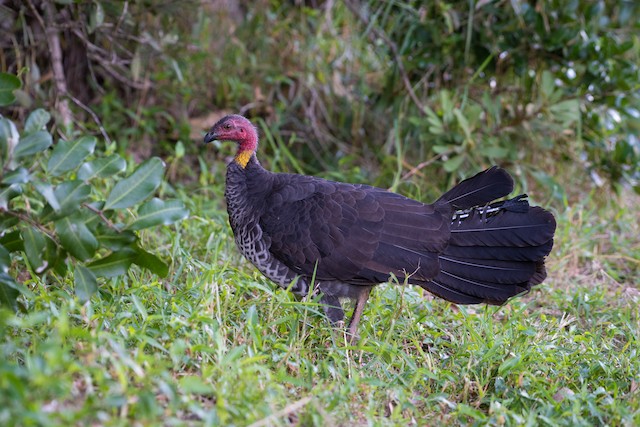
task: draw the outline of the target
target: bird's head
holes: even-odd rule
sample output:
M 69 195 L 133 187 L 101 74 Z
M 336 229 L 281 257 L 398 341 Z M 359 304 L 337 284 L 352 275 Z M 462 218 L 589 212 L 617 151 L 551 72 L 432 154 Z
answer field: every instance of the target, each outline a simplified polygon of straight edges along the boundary
M 257 128 L 247 119 L 240 115 L 229 115 L 224 117 L 215 124 L 205 136 L 204 140 L 205 144 L 214 141 L 228 141 L 235 142 L 238 146 L 238 150 L 236 155 L 234 161 L 244 168 L 247 164 L 257 149 L 258 141 Z

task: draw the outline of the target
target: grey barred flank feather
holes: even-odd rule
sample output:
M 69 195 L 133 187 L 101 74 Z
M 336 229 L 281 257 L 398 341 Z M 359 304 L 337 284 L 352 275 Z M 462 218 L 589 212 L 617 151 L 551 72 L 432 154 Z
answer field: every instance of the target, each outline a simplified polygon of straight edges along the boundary
M 308 292 L 309 286 L 306 280 L 298 275 L 290 268 L 275 258 L 270 250 L 270 237 L 263 232 L 257 220 L 256 214 L 250 202 L 246 197 L 247 191 L 246 183 L 239 174 L 234 174 L 231 167 L 227 174 L 227 185 L 225 191 L 230 224 L 233 230 L 236 244 L 244 256 L 267 277 L 283 288 L 290 288 L 296 295 L 305 296 Z

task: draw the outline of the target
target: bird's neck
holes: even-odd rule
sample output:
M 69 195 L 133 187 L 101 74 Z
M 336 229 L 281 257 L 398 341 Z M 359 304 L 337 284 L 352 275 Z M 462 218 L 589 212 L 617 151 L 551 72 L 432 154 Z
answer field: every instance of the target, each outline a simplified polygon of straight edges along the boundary
M 234 162 L 236 163 L 244 169 L 245 168 L 246 168 L 249 162 L 254 154 L 253 150 L 244 149 L 246 150 L 240 150 L 236 155 L 234 158 Z
M 227 168 L 225 191 L 225 198 L 227 203 L 227 207 L 233 227 L 238 225 L 241 218 L 253 218 L 260 213 L 260 206 L 255 206 L 268 194 L 272 179 L 271 174 L 263 168 L 253 154 L 245 167 L 235 161 L 230 162 Z
M 248 176 L 253 176 L 257 174 L 268 173 L 261 165 L 256 156 L 255 152 L 251 151 L 252 152 L 240 150 L 234 157 L 232 161 L 227 165 L 228 172 L 239 177 L 242 181 L 246 180 Z
M 258 143 L 258 139 L 257 134 L 254 130 L 253 132 L 248 132 L 246 139 L 240 140 L 239 143 L 239 149 L 234 159 L 234 161 L 244 169 L 249 163 L 254 156 L 257 149 Z

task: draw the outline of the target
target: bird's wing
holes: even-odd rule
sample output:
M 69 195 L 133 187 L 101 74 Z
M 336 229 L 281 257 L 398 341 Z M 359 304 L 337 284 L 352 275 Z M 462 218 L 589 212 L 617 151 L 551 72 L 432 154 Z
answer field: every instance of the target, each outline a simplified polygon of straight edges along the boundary
M 369 284 L 387 281 L 391 272 L 401 280 L 408 275 L 414 275 L 416 279 L 427 280 L 436 276 L 440 270 L 437 255 L 445 249 L 449 238 L 450 212 L 440 212 L 437 207 L 425 204 L 373 187 L 332 182 L 316 178 L 297 175 L 281 175 L 266 198 L 260 226 L 271 241 L 270 253 L 298 273 L 321 280 L 335 280 L 355 284 Z

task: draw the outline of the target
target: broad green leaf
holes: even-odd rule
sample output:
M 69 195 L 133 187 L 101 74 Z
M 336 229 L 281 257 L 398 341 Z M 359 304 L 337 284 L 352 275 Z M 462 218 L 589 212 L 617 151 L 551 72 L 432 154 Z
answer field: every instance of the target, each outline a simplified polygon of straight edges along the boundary
M 104 10 L 102 6 L 101 2 L 95 1 L 97 2 L 93 2 L 93 6 L 92 11 L 89 17 L 89 23 L 87 29 L 89 34 L 93 34 L 97 28 L 103 25 L 104 19 Z
M 540 87 L 542 93 L 545 98 L 550 98 L 555 90 L 555 83 L 554 78 L 552 73 L 546 70 L 542 72 Z
M 30 176 L 29 171 L 25 168 L 21 167 L 17 169 L 9 172 L 5 174 L 2 178 L 2 184 L 20 184 L 29 182 Z
M 463 113 L 457 108 L 453 108 L 453 112 L 457 120 L 458 124 L 463 131 L 467 140 L 471 140 L 471 131 L 468 120 L 467 119 Z
M 106 200 L 105 206 L 105 210 L 111 209 L 126 208 L 141 202 L 152 194 L 160 184 L 164 173 L 164 164 L 161 159 L 154 157 L 141 164 L 130 176 L 116 184 Z
M 454 104 L 451 98 L 450 92 L 447 90 L 442 90 L 440 93 L 441 106 L 443 115 L 443 119 L 445 123 L 449 123 L 452 121 Z
M 462 155 L 458 155 L 448 159 L 443 165 L 445 171 L 450 172 L 457 170 L 464 160 L 466 158 Z
M 432 146 L 432 149 L 435 153 L 440 154 L 448 153 L 452 152 L 452 148 L 451 146 L 443 145 L 434 145 L 436 146 Z
M 20 220 L 16 217 L 8 214 L 2 213 L 0 211 L 0 243 L 4 236 L 1 234 L 10 228 L 16 225 L 19 221 Z
M 495 146 L 489 146 L 487 147 L 482 147 L 478 150 L 481 154 L 487 157 L 496 159 L 499 158 L 504 158 L 510 152 L 507 148 Z
M 425 105 L 424 107 L 424 111 L 426 114 L 430 123 L 435 126 L 442 126 L 442 123 L 440 119 L 437 115 L 429 106 Z
M 91 191 L 91 187 L 80 180 L 65 181 L 53 189 L 53 197 L 47 192 L 43 192 L 49 184 L 38 184 L 37 188 L 39 192 L 47 197 L 49 205 L 45 206 L 40 214 L 39 221 L 44 224 L 50 221 L 54 221 L 67 216 L 72 215 L 77 212 L 84 209 L 82 203 L 87 200 Z M 58 204 L 57 209 L 53 209 L 52 200 Z
M 34 271 L 39 274 L 45 271 L 50 266 L 49 261 L 46 256 L 46 237 L 41 231 L 31 226 L 26 226 L 22 229 L 21 236 L 24 243 L 24 249 L 26 257 Z
M 93 152 L 96 144 L 96 139 L 91 136 L 84 136 L 73 141 L 64 141 L 60 140 L 56 145 L 48 162 L 47 168 L 50 174 L 54 176 L 58 176 L 65 172 L 72 170 L 79 166 L 86 157 Z
M 56 211 L 60 210 L 60 204 L 56 196 L 54 191 L 53 186 L 47 183 L 34 183 L 34 188 L 35 186 L 36 191 L 42 195 L 52 208 Z
M 24 89 L 18 89 L 14 91 L 14 93 L 17 102 L 21 107 L 25 107 L 30 106 L 34 103 L 34 99 L 29 91 L 25 91 Z
M 6 187 L 0 185 L 0 210 L 8 210 L 8 202 L 22 193 L 22 187 L 18 184 L 12 184 Z
M 48 262 L 48 268 L 52 268 L 59 264 L 65 259 L 60 260 L 60 257 L 66 254 L 66 251 L 53 240 L 52 238 L 45 234 L 45 252 L 42 257 Z M 67 265 L 65 262 L 61 263 Z
M 477 129 L 478 124 L 483 116 L 484 111 L 480 104 L 472 103 L 467 106 L 464 110 L 464 116 L 468 123 L 470 129 L 473 130 Z
M 429 132 L 435 135 L 439 135 L 444 133 L 444 126 L 442 122 L 437 116 L 433 117 L 431 117 L 431 116 L 427 118 L 428 124 L 429 122 L 431 126 L 429 126 Z
M 190 212 L 185 207 L 182 201 L 176 200 L 170 200 L 164 201 L 155 197 L 153 199 L 143 204 L 138 211 L 138 218 L 126 228 L 133 230 L 137 230 L 158 225 L 167 225 L 186 218 Z
M 183 141 L 178 141 L 175 146 L 175 157 L 178 159 L 180 159 L 184 157 L 185 153 L 185 148 L 183 143 L 181 142 Z
M 54 193 L 60 205 L 58 216 L 62 215 L 66 215 L 72 212 L 72 211 L 80 209 L 80 204 L 87 199 L 91 191 L 91 187 L 80 180 L 74 180 L 61 183 L 55 188 Z
M 139 266 L 147 269 L 153 273 L 161 277 L 165 277 L 168 273 L 168 265 L 156 256 L 138 247 L 137 246 L 136 251 L 137 255 L 133 261 L 133 263 Z
M 26 121 L 24 129 L 24 134 L 27 135 L 44 129 L 46 125 L 49 121 L 51 117 L 47 111 L 43 109 L 35 109 L 29 116 Z
M 11 260 L 9 251 L 2 245 L 0 243 L 0 273 L 8 273 L 9 268 L 11 264 Z
M 18 229 L 13 231 L 5 234 L 0 237 L 0 244 L 10 252 L 14 252 L 24 250 L 24 246 L 20 231 Z
M 2 163 L 12 157 L 13 151 L 19 140 L 20 136 L 16 127 L 14 123 L 7 119 L 0 117 L 0 160 L 2 160 L 1 164 Z
M 563 101 L 562 101 L 549 107 L 549 111 L 554 115 L 554 119 L 558 122 L 564 124 L 562 125 L 568 126 L 580 120 L 580 102 L 576 99 L 572 99 Z
M 0 73 L 0 106 L 5 106 L 10 105 L 15 102 L 16 98 L 13 92 L 21 87 L 21 82 L 19 78 L 12 74 L 6 73 Z
M 78 178 L 86 181 L 96 176 L 99 177 L 110 177 L 126 169 L 126 161 L 116 153 L 105 158 L 100 158 L 83 164 L 78 171 Z
M 52 136 L 46 131 L 38 131 L 21 138 L 14 151 L 14 158 L 17 159 L 24 157 L 33 155 L 46 149 L 52 145 Z
M 134 231 L 126 230 L 118 232 L 105 226 L 99 226 L 95 235 L 100 245 L 112 251 L 116 251 L 129 246 L 136 241 L 137 237 Z
M 63 247 L 72 255 L 76 258 L 83 261 L 91 258 L 94 254 L 98 246 L 98 241 L 88 228 L 83 222 L 72 222 L 68 216 L 59 220 L 54 223 L 56 231 Z
M 68 256 L 67 252 L 64 248 L 60 246 L 55 253 L 55 261 L 52 268 L 60 277 L 66 277 L 68 270 L 68 266 L 66 261 Z
M 74 275 L 75 291 L 77 296 L 79 300 L 83 302 L 89 300 L 93 294 L 97 291 L 97 280 L 95 275 L 90 269 L 85 267 L 81 265 L 77 265 L 74 271 Z
M 13 122 L 0 116 L 0 168 L 5 169 L 8 167 L 12 167 L 14 165 L 7 164 L 13 157 L 13 151 L 20 140 L 20 135 L 16 126 Z
M 86 266 L 93 272 L 96 277 L 113 277 L 125 274 L 128 269 L 138 254 L 133 249 L 124 249 L 117 252 L 114 252 L 107 256 L 91 263 Z
M 430 134 L 435 135 L 442 135 L 446 132 L 445 131 L 443 127 L 430 126 L 428 129 Z
M 13 310 L 17 310 L 16 298 L 20 295 L 18 290 L 20 285 L 7 273 L 3 272 L 0 272 L 0 304 L 13 309 Z
M 131 75 L 135 81 L 139 81 L 142 70 L 142 60 L 141 56 L 140 49 L 136 49 L 136 50 L 132 58 L 130 66 L 131 74 Z

